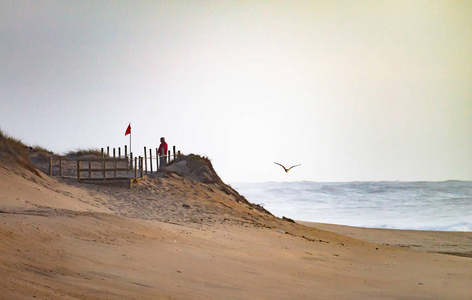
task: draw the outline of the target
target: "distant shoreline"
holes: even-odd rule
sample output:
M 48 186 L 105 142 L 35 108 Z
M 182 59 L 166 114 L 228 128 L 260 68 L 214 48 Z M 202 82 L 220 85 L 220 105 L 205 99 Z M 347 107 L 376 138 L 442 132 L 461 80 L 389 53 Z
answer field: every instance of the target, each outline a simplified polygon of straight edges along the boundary
M 375 228 L 367 228 L 332 224 L 301 221 L 296 221 L 298 224 L 323 230 L 354 238 L 368 242 L 396 247 L 428 252 L 454 255 L 464 257 L 472 258 L 472 232 L 438 231 L 416 230 L 391 229 Z

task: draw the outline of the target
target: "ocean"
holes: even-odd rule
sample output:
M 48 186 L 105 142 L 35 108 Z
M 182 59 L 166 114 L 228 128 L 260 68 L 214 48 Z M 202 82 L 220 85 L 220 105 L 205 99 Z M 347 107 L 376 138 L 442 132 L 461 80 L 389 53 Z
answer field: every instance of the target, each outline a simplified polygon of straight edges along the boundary
M 329 183 L 303 181 L 299 182 L 234 183 L 230 185 L 250 202 L 261 205 L 277 217 L 283 216 L 297 220 L 373 228 L 449 231 L 472 231 L 472 181 L 413 182 L 351 182 Z

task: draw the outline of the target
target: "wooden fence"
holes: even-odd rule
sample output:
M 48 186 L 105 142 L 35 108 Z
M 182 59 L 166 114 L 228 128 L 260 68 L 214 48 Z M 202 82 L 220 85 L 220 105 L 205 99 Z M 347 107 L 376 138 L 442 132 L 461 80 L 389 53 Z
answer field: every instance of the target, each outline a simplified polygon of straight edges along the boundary
M 59 164 L 58 162 L 59 173 L 59 177 L 63 177 L 63 172 L 64 168 L 63 164 L 64 160 L 62 156 L 59 156 L 58 158 Z M 53 161 L 53 157 L 52 154 L 49 158 L 49 164 L 48 171 L 48 175 L 52 176 L 53 174 L 53 169 L 54 165 Z
M 82 175 L 84 172 L 88 174 L 88 179 L 107 179 L 107 174 L 109 173 L 113 173 L 113 175 L 108 177 L 113 179 L 122 178 L 131 178 L 128 176 L 129 170 L 129 164 L 127 158 L 87 158 L 83 159 L 77 159 L 77 178 L 79 181 L 83 178 Z M 126 173 L 126 176 L 122 176 L 118 176 L 118 172 Z M 98 177 L 95 173 L 99 173 Z
M 162 167 L 160 163 L 162 156 L 165 160 L 165 164 L 169 164 L 172 160 L 175 160 L 182 156 L 181 155 L 180 151 L 176 151 L 176 146 L 173 146 L 173 153 L 169 149 L 167 154 L 166 155 L 162 155 L 158 153 L 158 148 L 155 148 L 155 155 L 153 158 L 152 149 L 149 149 L 149 158 L 147 155 L 147 148 L 145 145 L 144 150 L 144 171 L 146 175 L 148 174 L 148 170 L 152 173 L 153 173 L 153 160 L 155 159 L 156 172 L 159 168 L 161 168 Z M 148 160 L 149 162 L 149 166 L 150 168 L 148 169 Z
M 114 147 L 111 157 L 110 147 L 106 147 L 106 153 L 104 148 L 101 149 L 101 157 L 86 157 L 75 159 L 59 156 L 50 156 L 49 161 L 49 175 L 53 176 L 53 169 L 59 169 L 59 177 L 73 177 L 75 174 L 78 181 L 85 182 L 92 182 L 105 181 L 110 182 L 120 180 L 140 179 L 144 176 L 154 172 L 154 165 L 156 173 L 161 166 L 160 161 L 163 157 L 166 165 L 181 156 L 180 151 L 176 151 L 176 147 L 173 145 L 173 153 L 169 150 L 166 155 L 160 155 L 155 147 L 155 157 L 151 148 L 147 152 L 147 147 L 144 147 L 144 156 L 133 157 L 133 152 L 128 157 L 127 148 L 125 145 L 124 156 L 121 156 L 121 148 L 118 148 L 118 152 Z M 71 163 L 76 162 L 76 166 L 72 168 Z M 63 171 L 65 166 L 66 172 Z

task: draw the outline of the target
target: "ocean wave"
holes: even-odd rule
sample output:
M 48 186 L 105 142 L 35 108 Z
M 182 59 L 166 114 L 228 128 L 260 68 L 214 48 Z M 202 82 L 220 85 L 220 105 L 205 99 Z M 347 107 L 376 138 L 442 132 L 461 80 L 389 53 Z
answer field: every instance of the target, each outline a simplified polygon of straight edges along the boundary
M 298 220 L 374 228 L 407 229 L 445 231 L 472 231 L 472 220 L 470 216 L 472 209 L 472 181 L 410 182 L 369 182 L 325 183 L 305 181 L 301 182 L 289 182 L 243 183 L 231 184 L 252 203 L 264 203 L 266 208 L 278 217 L 284 216 Z

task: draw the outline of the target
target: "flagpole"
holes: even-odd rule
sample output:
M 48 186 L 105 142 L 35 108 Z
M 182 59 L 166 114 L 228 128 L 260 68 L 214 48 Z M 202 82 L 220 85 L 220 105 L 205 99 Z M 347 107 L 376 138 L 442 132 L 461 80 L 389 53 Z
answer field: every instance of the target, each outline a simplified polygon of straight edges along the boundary
M 129 148 L 130 152 L 130 160 L 129 165 L 131 170 L 132 168 L 132 164 L 133 158 L 131 144 L 131 124 L 130 122 L 125 132 L 125 136 L 129 134 L 130 136 Z

